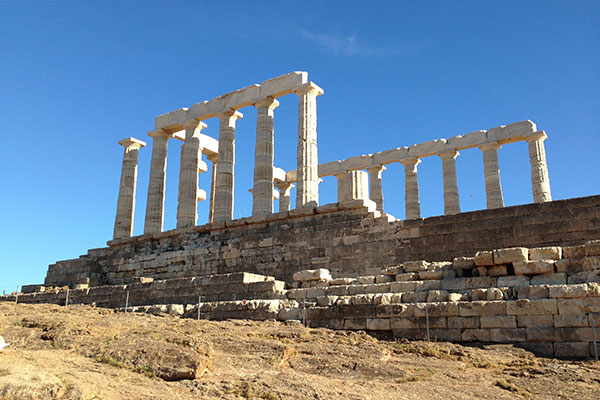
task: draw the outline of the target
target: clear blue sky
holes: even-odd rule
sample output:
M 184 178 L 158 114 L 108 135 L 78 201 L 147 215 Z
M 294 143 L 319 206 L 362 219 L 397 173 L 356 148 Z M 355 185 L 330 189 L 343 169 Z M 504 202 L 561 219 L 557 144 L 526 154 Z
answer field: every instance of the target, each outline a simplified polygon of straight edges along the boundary
M 318 99 L 319 159 L 326 162 L 530 119 L 549 135 L 546 145 L 553 198 L 557 199 L 600 194 L 600 139 L 600 3 L 596 1 L 435 1 L 403 2 L 315 1 L 293 2 L 121 1 L 0 1 L 0 128 L 3 138 L 0 148 L 0 290 L 13 291 L 17 285 L 43 282 L 48 264 L 85 254 L 88 248 L 102 247 L 112 236 L 122 155 L 118 140 L 132 135 L 150 143 L 140 153 L 135 233 L 142 232 L 152 140 L 147 136 L 157 115 L 295 70 L 304 70 L 326 93 Z M 235 217 L 250 215 L 256 112 L 249 106 L 238 124 Z M 523 142 L 503 147 L 499 153 L 503 187 L 507 206 L 532 202 L 527 146 Z M 276 165 L 287 170 L 295 168 L 297 117 L 297 98 L 293 95 L 282 98 L 280 107 L 275 111 Z M 457 160 L 462 210 L 486 208 L 481 151 L 468 149 Z M 443 211 L 441 160 L 427 157 L 419 168 L 423 216 L 440 215 Z M 393 164 L 384 173 L 384 192 L 387 212 L 403 218 L 403 167 Z M 169 153 L 165 229 L 174 228 L 175 220 L 180 142 L 173 141 Z M 335 201 L 335 178 L 326 178 L 321 187 L 321 204 Z M 211 119 L 205 133 L 217 138 L 218 121 Z M 207 203 L 200 204 L 200 224 L 207 220 Z M 209 174 L 201 176 L 201 187 L 209 189 Z

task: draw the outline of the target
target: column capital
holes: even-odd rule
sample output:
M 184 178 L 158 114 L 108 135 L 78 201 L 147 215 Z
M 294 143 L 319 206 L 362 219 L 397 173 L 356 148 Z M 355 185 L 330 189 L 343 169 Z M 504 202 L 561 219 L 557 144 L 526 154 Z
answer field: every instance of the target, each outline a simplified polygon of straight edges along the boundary
M 227 119 L 231 119 L 235 120 L 243 118 L 243 114 L 241 112 L 231 109 L 226 111 L 225 111 L 216 115 L 220 120 Z
M 479 146 L 479 149 L 484 152 L 490 150 L 498 150 L 503 146 L 497 142 L 492 142 L 494 143 L 490 143 Z
M 456 159 L 459 154 L 460 156 L 460 153 L 455 149 L 444 152 L 436 154 L 442 159 Z
M 275 181 L 274 184 L 274 186 L 278 188 L 280 191 L 284 191 L 291 188 L 295 187 L 294 183 L 288 182 Z
M 200 130 L 206 128 L 207 126 L 207 124 L 201 121 L 199 121 L 195 119 L 187 121 L 186 122 L 182 124 L 186 130 L 189 129 L 194 129 L 199 128 Z
M 299 87 L 294 90 L 294 93 L 299 96 L 306 95 L 306 94 L 311 95 L 318 96 L 323 94 L 324 92 L 325 91 L 313 82 L 311 81 Z
M 140 140 L 132 137 L 128 137 L 119 141 L 118 143 L 126 148 L 136 148 L 138 149 L 146 146 L 146 142 Z
M 528 143 L 530 143 L 536 141 L 543 141 L 547 139 L 548 137 L 545 131 L 539 131 L 535 132 L 530 135 L 524 136 L 524 140 Z
M 382 165 L 375 165 L 367 168 L 365 168 L 370 174 L 372 173 L 376 173 L 385 171 L 387 169 L 386 166 Z
M 254 105 L 257 109 L 268 108 L 269 110 L 273 110 L 279 106 L 279 101 L 274 98 L 270 97 L 266 97 L 266 98 L 254 103 Z
M 402 164 L 407 168 L 411 167 L 414 168 L 422 162 L 420 158 L 414 157 L 413 158 L 409 158 L 401 160 L 400 161 L 401 165 Z

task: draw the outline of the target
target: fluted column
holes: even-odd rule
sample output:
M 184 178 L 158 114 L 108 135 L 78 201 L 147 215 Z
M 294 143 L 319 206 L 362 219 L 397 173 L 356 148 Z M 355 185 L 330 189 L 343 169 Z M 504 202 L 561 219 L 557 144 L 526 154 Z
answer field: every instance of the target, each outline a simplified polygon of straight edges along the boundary
M 273 214 L 273 202 L 274 180 L 273 166 L 274 160 L 274 109 L 278 107 L 279 103 L 276 99 L 269 97 L 254 104 L 258 111 L 257 120 L 257 126 L 255 156 L 253 199 L 253 203 L 252 216 Z
M 529 152 L 531 167 L 531 176 L 533 196 L 535 204 L 536 203 L 552 201 L 546 157 L 544 142 L 547 138 L 545 131 L 541 131 L 525 137 L 529 147 Z
M 420 208 L 419 191 L 417 172 L 417 167 L 421 162 L 421 160 L 417 158 L 409 158 L 401 161 L 405 168 L 405 199 L 406 219 L 413 219 L 420 218 L 421 214 Z
M 497 151 L 501 148 L 501 145 L 497 143 L 491 143 L 479 147 L 483 153 L 484 167 L 487 205 L 488 209 L 500 208 L 504 206 L 503 196 L 501 184 L 498 157 Z
M 212 163 L 211 186 L 210 194 L 209 215 L 209 223 L 212 223 L 214 219 L 215 194 L 216 182 L 217 157 L 216 155 L 208 158 L 208 160 Z
M 454 149 L 450 151 L 438 154 L 442 161 L 443 173 L 444 204 L 444 209 L 445 215 L 448 215 L 460 213 L 460 207 L 458 187 L 457 183 L 456 164 L 455 159 L 460 153 Z
M 370 199 L 376 202 L 377 210 L 383 213 L 384 211 L 384 202 L 382 186 L 382 174 L 386 169 L 386 167 L 382 165 L 378 165 L 367 169 L 369 176 L 370 195 Z
M 235 128 L 236 120 L 243 117 L 242 113 L 231 110 L 218 115 L 220 120 L 219 135 L 218 164 L 217 162 L 213 221 L 216 222 L 229 220 L 233 219 L 234 194 L 234 176 L 235 154 Z
M 146 146 L 146 142 L 130 137 L 117 142 L 124 147 L 124 150 L 117 208 L 114 230 L 114 239 L 126 238 L 131 236 L 133 232 L 133 225 L 135 205 L 135 198 L 137 177 L 138 155 L 140 148 Z
M 338 182 L 338 202 L 349 200 L 362 199 L 369 199 L 368 182 L 368 176 L 366 171 L 358 170 L 352 170 L 335 175 Z
M 144 231 L 145 234 L 152 233 L 161 232 L 163 227 L 164 217 L 164 204 L 166 177 L 167 151 L 168 140 L 172 137 L 171 133 L 161 130 L 157 130 L 148 133 L 153 139 L 153 143 L 149 182 Z
M 295 92 L 299 98 L 298 123 L 297 173 L 296 208 L 306 206 L 310 206 L 314 207 L 318 206 L 319 198 L 318 188 L 319 182 L 318 170 L 317 127 L 317 114 L 316 97 L 323 94 L 323 90 L 312 82 L 310 82 Z
M 200 146 L 200 131 L 207 126 L 205 123 L 195 120 L 185 123 L 185 140 L 182 151 L 182 157 L 180 163 L 179 190 L 178 197 L 177 222 L 177 228 L 196 226 L 198 216 L 197 207 L 199 191 L 199 173 L 207 171 L 206 163 L 201 160 L 202 150 Z
M 279 190 L 279 212 L 285 212 L 290 210 L 290 202 L 291 198 L 290 197 L 291 191 L 294 187 L 294 185 L 290 183 L 286 182 L 276 182 L 276 186 Z

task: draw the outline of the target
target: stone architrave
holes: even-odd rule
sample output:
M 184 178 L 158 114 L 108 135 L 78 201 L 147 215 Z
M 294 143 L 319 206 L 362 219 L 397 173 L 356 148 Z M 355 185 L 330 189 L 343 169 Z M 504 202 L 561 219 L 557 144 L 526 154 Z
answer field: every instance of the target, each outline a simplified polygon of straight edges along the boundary
M 460 153 L 454 149 L 450 151 L 438 154 L 442 161 L 443 173 L 444 204 L 445 215 L 448 215 L 460 213 L 460 207 L 458 187 L 457 183 L 456 164 L 455 159 Z
M 524 138 L 528 144 L 531 167 L 531 176 L 533 196 L 535 204 L 536 203 L 552 201 L 546 157 L 544 142 L 547 138 L 545 131 L 540 131 Z
M 211 183 L 210 197 L 209 204 L 209 223 L 212 223 L 214 219 L 215 194 L 216 180 L 216 174 L 218 158 L 217 155 L 211 157 L 207 157 L 212 164 Z
M 118 239 L 131 237 L 133 230 L 133 224 L 135 205 L 135 199 L 137 176 L 138 160 L 139 148 L 146 146 L 146 142 L 130 137 L 117 142 L 124 147 L 124 150 L 117 208 L 114 230 L 114 239 Z
M 164 204 L 166 179 L 167 151 L 168 140 L 174 135 L 164 130 L 155 130 L 148 133 L 153 139 L 153 143 L 148 193 L 146 209 L 144 234 L 161 232 L 163 227 L 164 217 Z
M 185 140 L 182 151 L 182 155 L 180 165 L 179 190 L 177 216 L 177 228 L 181 228 L 193 226 L 197 225 L 198 214 L 197 209 L 199 185 L 199 172 L 206 172 L 206 164 L 201 160 L 202 152 L 200 145 L 200 131 L 207 126 L 205 123 L 195 120 L 185 123 Z
M 234 190 L 235 141 L 235 128 L 236 120 L 243 117 L 242 113 L 232 110 L 217 115 L 220 121 L 219 134 L 218 163 L 217 162 L 213 218 L 214 222 L 233 220 Z
M 283 182 L 278 182 L 275 184 L 279 191 L 279 212 L 285 212 L 290 210 L 291 191 L 294 187 L 293 183 Z
M 324 93 L 322 89 L 312 82 L 310 82 L 295 91 L 299 98 L 298 123 L 297 173 L 296 208 L 307 206 L 315 207 L 318 206 L 319 198 L 318 187 L 319 183 L 318 166 L 317 141 L 317 114 L 316 97 Z
M 386 167 L 382 165 L 378 165 L 367 169 L 369 174 L 369 178 L 370 198 L 375 202 L 377 206 L 377 210 L 383 213 L 384 211 L 384 202 L 382 186 L 382 174 L 386 169 Z
M 269 97 L 253 105 L 257 108 L 257 131 L 256 136 L 255 159 L 252 216 L 265 216 L 273 213 L 273 202 L 274 180 L 273 166 L 274 160 L 274 109 L 278 107 L 279 103 L 276 99 Z
M 497 152 L 502 146 L 498 143 L 491 143 L 479 147 L 483 154 L 484 165 L 485 183 L 486 190 L 487 208 L 491 209 L 504 207 L 503 195 L 502 190 L 499 167 L 498 156 Z
M 405 199 L 406 219 L 416 219 L 421 217 L 417 171 L 417 167 L 422 161 L 418 158 L 415 157 L 407 159 L 399 161 L 405 166 Z

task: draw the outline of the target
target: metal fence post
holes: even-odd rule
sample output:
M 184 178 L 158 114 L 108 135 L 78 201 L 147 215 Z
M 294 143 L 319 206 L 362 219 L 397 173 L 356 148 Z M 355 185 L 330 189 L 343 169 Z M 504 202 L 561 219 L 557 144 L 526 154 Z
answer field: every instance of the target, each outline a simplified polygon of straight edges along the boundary
M 129 293 L 128 289 L 126 293 L 125 308 L 124 313 L 127 314 L 128 303 L 129 299 Z
M 69 288 L 67 287 L 66 297 L 65 302 L 65 307 L 69 306 L 68 305 L 69 295 Z
M 592 331 L 593 344 L 594 348 L 594 353 L 595 361 L 599 361 L 598 354 L 597 341 L 596 336 L 594 320 L 594 314 L 588 314 L 588 318 L 590 319 Z
M 426 306 L 425 310 L 426 322 L 426 326 L 427 340 L 429 344 L 430 342 L 430 338 L 429 321 L 428 309 Z

